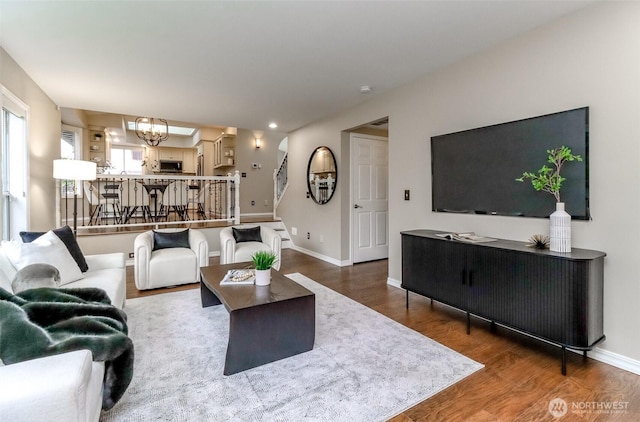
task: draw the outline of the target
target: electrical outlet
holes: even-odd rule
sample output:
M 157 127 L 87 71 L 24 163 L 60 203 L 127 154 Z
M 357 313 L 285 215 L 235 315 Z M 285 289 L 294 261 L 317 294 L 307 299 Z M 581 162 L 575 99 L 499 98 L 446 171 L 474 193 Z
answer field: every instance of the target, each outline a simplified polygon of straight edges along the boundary
M 307 232 L 307 239 L 310 239 L 310 232 Z
M 409 191 L 408 189 L 404 191 L 404 200 L 409 201 L 410 199 L 410 189 Z
M 264 201 L 264 206 L 268 206 L 268 201 L 266 198 Z
M 131 251 L 128 255 L 130 259 L 133 259 L 134 257 L 134 253 L 132 252 Z
M 291 231 L 291 235 L 296 236 L 297 236 L 297 227 L 292 227 Z
M 322 235 L 321 234 L 319 239 L 320 243 L 323 243 L 324 241 L 324 236 Z
M 251 200 L 251 206 L 255 206 L 255 200 Z

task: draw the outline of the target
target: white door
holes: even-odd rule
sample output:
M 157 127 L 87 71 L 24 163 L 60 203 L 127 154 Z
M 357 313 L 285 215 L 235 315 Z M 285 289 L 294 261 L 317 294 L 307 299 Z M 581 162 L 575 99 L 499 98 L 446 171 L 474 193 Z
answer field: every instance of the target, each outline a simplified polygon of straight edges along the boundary
M 2 236 L 3 240 L 19 239 L 19 232 L 28 230 L 27 166 L 26 153 L 26 135 L 28 107 L 2 86 L 1 129 L 2 149 Z
M 351 188 L 352 196 L 352 241 L 353 263 L 388 258 L 388 141 L 384 138 L 351 134 L 351 162 L 352 184 Z

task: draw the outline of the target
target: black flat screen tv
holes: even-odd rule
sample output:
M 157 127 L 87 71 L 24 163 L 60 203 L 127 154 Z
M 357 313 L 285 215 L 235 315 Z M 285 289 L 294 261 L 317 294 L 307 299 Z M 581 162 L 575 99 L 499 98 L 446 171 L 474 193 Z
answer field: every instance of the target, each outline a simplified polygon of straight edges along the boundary
M 546 218 L 555 210 L 555 199 L 551 194 L 541 191 L 535 191 L 529 180 L 520 183 L 515 180 L 525 171 L 536 173 L 547 161 L 548 155 L 546 151 L 564 145 L 583 158 L 582 162 L 569 162 L 562 167 L 561 175 L 566 178 L 561 190 L 561 201 L 565 203 L 565 209 L 574 219 L 589 220 L 589 161 L 588 157 L 589 109 L 585 107 L 526 119 L 431 137 L 432 197 L 432 209 L 436 212 L 446 212 Z

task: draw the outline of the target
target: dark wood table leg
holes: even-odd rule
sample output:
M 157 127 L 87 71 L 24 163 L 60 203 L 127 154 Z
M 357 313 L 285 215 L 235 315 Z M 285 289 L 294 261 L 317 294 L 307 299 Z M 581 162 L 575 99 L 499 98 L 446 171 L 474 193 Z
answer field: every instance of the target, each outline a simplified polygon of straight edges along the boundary
M 200 282 L 200 287 L 202 306 L 203 308 L 211 306 L 219 305 L 222 303 L 217 296 L 206 287 L 205 283 Z

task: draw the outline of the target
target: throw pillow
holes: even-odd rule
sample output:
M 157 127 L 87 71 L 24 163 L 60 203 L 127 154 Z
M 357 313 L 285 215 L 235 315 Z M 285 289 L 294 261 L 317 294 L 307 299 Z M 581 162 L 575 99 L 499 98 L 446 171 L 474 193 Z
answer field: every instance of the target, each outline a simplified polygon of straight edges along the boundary
M 189 229 L 177 232 L 163 232 L 153 231 L 154 235 L 154 240 L 153 251 L 167 248 L 189 248 Z
M 83 278 L 82 272 L 64 244 L 52 230 L 35 239 L 32 243 L 24 243 L 16 241 L 2 241 L 2 248 L 6 255 L 17 270 L 20 270 L 29 265 L 37 263 L 43 263 L 52 265 L 59 270 L 61 279 L 60 286 Z
M 88 265 L 73 233 L 72 229 L 68 226 L 64 226 L 64 227 L 52 230 L 63 242 L 83 273 L 88 270 Z M 29 243 L 46 233 L 44 232 L 20 232 L 19 235 L 24 243 Z
M 13 279 L 12 284 L 13 293 L 16 294 L 22 291 L 35 288 L 44 287 L 58 288 L 60 281 L 60 274 L 57 268 L 48 264 L 38 263 L 34 264 L 28 265 L 17 272 Z
M 258 226 L 251 228 L 238 228 L 232 227 L 233 234 L 234 238 L 237 243 L 244 242 L 262 242 L 260 231 L 260 227 Z

